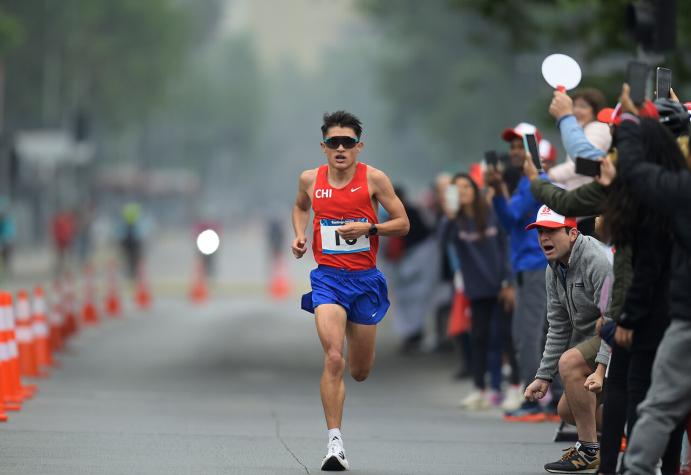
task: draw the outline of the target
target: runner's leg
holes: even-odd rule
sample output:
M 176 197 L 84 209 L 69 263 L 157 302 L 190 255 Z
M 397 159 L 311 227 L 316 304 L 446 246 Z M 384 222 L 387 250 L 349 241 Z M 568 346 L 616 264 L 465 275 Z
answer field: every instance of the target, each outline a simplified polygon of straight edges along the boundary
M 373 366 L 375 358 L 376 325 L 363 325 L 348 321 L 346 326 L 348 347 L 348 365 L 351 376 L 358 382 L 364 381 L 368 376 Z
M 343 355 L 343 350 L 347 317 L 344 308 L 336 304 L 321 304 L 315 310 L 315 319 L 317 330 L 324 352 L 324 367 L 320 383 L 320 392 L 328 429 L 340 428 L 345 397 L 345 388 L 343 377 L 345 362 Z

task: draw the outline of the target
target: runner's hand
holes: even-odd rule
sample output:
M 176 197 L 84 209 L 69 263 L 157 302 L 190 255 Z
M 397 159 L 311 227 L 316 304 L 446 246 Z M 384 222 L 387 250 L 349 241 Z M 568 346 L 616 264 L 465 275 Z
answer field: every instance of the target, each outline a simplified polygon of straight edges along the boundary
M 356 239 L 363 235 L 367 235 L 371 226 L 371 223 L 365 222 L 351 222 L 342 226 L 337 229 L 338 234 L 344 239 Z
M 584 384 L 584 388 L 588 391 L 595 393 L 599 393 L 602 391 L 603 383 L 603 376 L 596 371 L 589 375 L 586 380 Z
M 298 259 L 302 257 L 305 253 L 307 249 L 305 237 L 296 237 L 293 242 L 291 248 L 294 256 Z
M 527 386 L 524 393 L 524 397 L 530 401 L 535 401 L 543 398 L 546 394 L 550 386 L 550 382 L 540 379 L 535 379 L 531 384 Z

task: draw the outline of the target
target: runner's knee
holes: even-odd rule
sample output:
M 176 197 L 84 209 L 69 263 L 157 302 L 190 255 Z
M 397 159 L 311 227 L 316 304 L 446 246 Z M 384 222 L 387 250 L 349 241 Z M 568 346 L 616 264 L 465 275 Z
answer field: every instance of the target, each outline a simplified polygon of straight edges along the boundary
M 342 375 L 345 367 L 345 361 L 341 353 L 337 351 L 332 350 L 327 352 L 325 360 L 325 368 L 328 373 L 334 376 Z
M 359 382 L 366 380 L 369 375 L 370 371 L 370 368 L 355 368 L 351 367 L 350 370 L 351 377 L 356 381 Z

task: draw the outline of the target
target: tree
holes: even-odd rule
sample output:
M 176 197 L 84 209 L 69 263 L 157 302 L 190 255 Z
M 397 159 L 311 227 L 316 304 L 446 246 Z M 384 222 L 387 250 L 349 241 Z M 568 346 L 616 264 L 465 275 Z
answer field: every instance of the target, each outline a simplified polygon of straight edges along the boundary
M 187 51 L 190 26 L 184 6 L 171 0 L 121 0 L 114 2 L 107 0 L 3 0 L 5 10 L 21 24 L 26 34 L 22 43 L 7 56 L 7 119 L 14 127 L 57 126 L 66 124 L 77 109 L 85 109 L 100 122 L 116 125 L 147 113 L 163 96 L 166 82 L 179 66 Z

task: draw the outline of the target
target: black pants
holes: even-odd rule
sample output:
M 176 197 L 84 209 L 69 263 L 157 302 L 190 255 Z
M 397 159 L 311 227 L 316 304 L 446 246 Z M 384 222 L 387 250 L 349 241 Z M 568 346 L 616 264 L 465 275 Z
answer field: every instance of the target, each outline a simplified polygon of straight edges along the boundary
M 511 335 L 511 315 L 504 311 L 502 305 L 497 298 L 475 299 L 471 300 L 472 324 L 471 332 L 473 361 L 473 375 L 475 387 L 479 389 L 485 389 L 485 374 L 487 370 L 487 364 L 492 323 L 492 319 L 499 319 L 502 348 L 502 352 L 507 355 L 511 369 L 511 375 L 510 380 L 511 384 L 519 384 L 519 379 L 517 363 Z
M 621 440 L 626 423 L 627 437 L 631 435 L 638 417 L 636 408 L 643 401 L 650 386 L 652 367 L 655 355 L 655 350 L 633 348 L 629 351 L 613 345 L 609 366 L 606 391 L 604 397 L 604 405 L 602 435 L 601 440 L 601 457 L 600 474 L 615 473 Z M 672 433 L 665 453 L 662 459 L 662 474 L 675 474 L 679 461 L 684 426 L 680 426 Z

